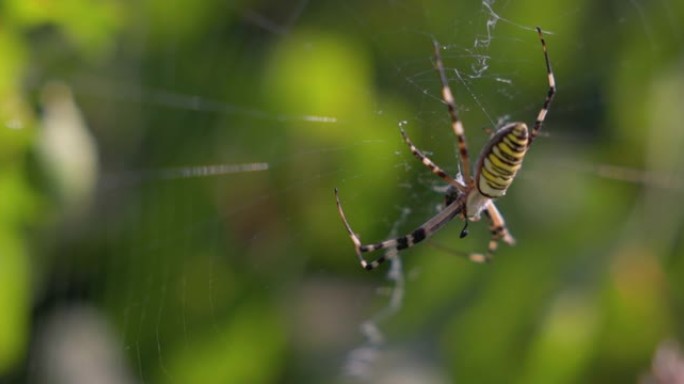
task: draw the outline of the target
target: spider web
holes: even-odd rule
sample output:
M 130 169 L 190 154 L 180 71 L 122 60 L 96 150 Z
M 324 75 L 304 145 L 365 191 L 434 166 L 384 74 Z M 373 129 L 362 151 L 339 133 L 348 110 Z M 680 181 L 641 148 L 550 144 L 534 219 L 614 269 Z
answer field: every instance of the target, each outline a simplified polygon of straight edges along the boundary
M 444 46 L 444 53 L 452 56 L 455 51 L 467 69 L 462 71 L 457 68 L 449 68 L 448 72 L 452 85 L 469 103 L 465 105 L 460 98 L 457 104 L 463 118 L 463 111 L 476 112 L 485 120 L 483 133 L 490 133 L 510 119 L 508 115 L 496 117 L 491 114 L 485 103 L 474 89 L 492 81 L 501 84 L 499 90 L 509 102 L 517 95 L 513 78 L 508 74 L 490 73 L 490 58 L 489 50 L 497 24 L 503 22 L 522 30 L 532 31 L 535 29 L 517 24 L 498 15 L 492 7 L 493 2 L 484 1 L 480 12 L 482 16 L 482 28 L 475 28 L 474 41 L 470 47 L 448 45 Z M 385 256 L 392 262 L 388 270 L 387 305 L 381 309 L 372 317 L 361 324 L 361 331 L 365 338 L 364 344 L 350 352 L 345 367 L 345 374 L 356 380 L 364 382 L 375 382 L 380 378 L 390 383 L 407 373 L 401 367 L 407 363 L 412 371 L 423 372 L 423 376 L 416 380 L 434 382 L 448 382 L 441 372 L 428 364 L 425 370 L 420 369 L 420 360 L 412 358 L 406 362 L 404 356 L 391 363 L 384 373 L 378 373 L 378 366 L 382 366 L 382 358 L 387 359 L 387 353 L 382 351 L 387 347 L 382 329 L 382 324 L 401 311 L 406 287 L 406 281 L 400 257 L 395 250 L 389 249 Z M 433 100 L 435 105 L 442 104 L 439 92 L 431 91 L 422 82 L 431 83 L 423 71 L 416 75 L 405 76 L 405 81 Z M 467 252 L 456 250 L 434 242 L 432 247 L 452 255 L 467 256 Z M 405 221 L 410 212 L 404 208 L 399 219 L 395 222 L 389 238 L 398 236 L 397 227 Z M 433 185 L 432 191 L 444 194 L 445 189 L 431 179 L 421 178 L 419 184 L 424 185 Z M 430 119 L 434 120 L 434 115 L 444 111 L 430 109 Z M 405 130 L 410 123 L 403 120 L 399 125 Z M 424 195 L 414 194 L 415 200 L 424 200 Z M 432 89 L 437 90 L 441 85 L 431 84 Z M 401 73 L 405 72 L 404 68 L 398 67 L 396 72 Z M 432 205 L 426 213 L 431 215 L 430 210 L 435 210 Z M 425 33 L 435 40 L 437 36 Z M 460 168 L 453 172 L 460 174 Z M 435 155 L 428 152 L 429 157 Z
M 659 66 L 648 90 L 653 114 L 641 124 L 671 127 L 669 103 L 678 93 L 666 85 L 678 74 L 666 41 L 683 53 L 679 6 L 667 0 L 651 6 L 637 0 L 603 10 L 584 3 L 546 9 L 535 1 L 511 0 L 468 4 L 401 2 L 338 2 L 254 3 L 224 9 L 212 3 L 205 11 L 188 9 L 188 19 L 169 13 L 157 20 L 154 11 L 119 30 L 137 37 L 96 61 L 82 58 L 76 50 L 55 54 L 50 29 L 36 31 L 37 50 L 49 58 L 31 68 L 27 88 L 41 101 L 43 125 L 80 127 L 57 132 L 83 167 L 71 172 L 57 169 L 61 158 L 36 159 L 42 206 L 31 250 L 31 293 L 26 300 L 26 357 L 0 373 L 0 381 L 59 382 L 400 382 L 444 383 L 476 377 L 498 381 L 487 362 L 525 383 L 553 364 L 539 357 L 550 347 L 556 319 L 590 330 L 577 335 L 579 355 L 600 331 L 595 293 L 603 282 L 624 294 L 632 269 L 649 271 L 635 287 L 662 287 L 665 279 L 653 260 L 672 260 L 674 279 L 680 275 L 682 212 L 675 203 L 682 197 L 684 166 L 676 144 L 684 142 L 682 135 L 664 128 L 646 134 L 610 108 L 633 105 L 619 84 L 599 84 L 617 67 L 599 53 L 622 23 L 634 27 L 636 38 Z M 547 89 L 543 58 L 534 28 L 543 27 L 560 90 L 543 133 L 501 207 L 518 247 L 501 246 L 495 263 L 483 266 L 467 263 L 462 254 L 487 248 L 487 225 L 475 222 L 467 239 L 458 240 L 461 223 L 450 225 L 425 245 L 390 258 L 389 265 L 370 275 L 357 266 L 352 245 L 338 219 L 332 189 L 336 185 L 352 226 L 368 243 L 405 233 L 435 214 L 443 199 L 444 185 L 411 156 L 398 134 L 401 125 L 424 152 L 455 176 L 458 171 L 457 154 L 432 57 L 432 39 L 440 42 L 448 76 L 466 131 L 472 160 L 492 131 L 508 121 L 534 121 Z M 610 344 L 601 353 L 607 372 L 619 366 L 633 382 L 633 369 L 647 369 L 647 359 L 620 360 Z M 595 26 L 594 11 L 610 20 L 590 33 L 564 20 Z M 652 327 L 671 330 L 664 309 L 656 308 Z M 527 351 L 505 359 L 484 345 L 499 343 L 505 353 Z M 36 156 L 54 151 L 55 137 L 36 149 Z M 652 351 L 646 340 L 636 340 L 629 351 Z M 650 288 L 638 303 L 648 302 L 665 291 Z M 636 57 L 627 57 L 624 65 L 643 65 Z M 23 129 L 20 119 L 6 124 L 16 130 Z M 209 27 L 190 24 L 194 16 Z M 574 370 L 565 377 L 584 377 Z M 590 65 L 576 58 L 592 57 Z

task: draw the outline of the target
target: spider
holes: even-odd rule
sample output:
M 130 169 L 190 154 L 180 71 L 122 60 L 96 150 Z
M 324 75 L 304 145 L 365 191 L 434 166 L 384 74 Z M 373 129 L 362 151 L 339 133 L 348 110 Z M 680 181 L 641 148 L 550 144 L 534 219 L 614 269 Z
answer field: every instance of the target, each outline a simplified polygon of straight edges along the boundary
M 500 240 L 512 246 L 515 242 L 506 227 L 504 219 L 496 207 L 493 200 L 505 195 L 523 161 L 525 154 L 540 131 L 556 91 L 555 81 L 541 28 L 537 27 L 536 30 L 540 40 L 544 56 L 549 87 L 545 100 L 536 118 L 533 128 L 530 131 L 524 122 L 514 122 L 506 124 L 493 133 L 479 155 L 474 171 L 474 177 L 471 176 L 471 168 L 463 125 L 459 117 L 452 92 L 449 87 L 441 56 L 439 43 L 433 39 L 435 66 L 442 84 L 442 97 L 450 116 L 452 129 L 456 138 L 461 170 L 454 178 L 450 176 L 416 147 L 401 127 L 400 132 L 411 152 L 422 164 L 448 184 L 445 200 L 445 206 L 434 216 L 407 235 L 372 244 L 363 244 L 358 236 L 352 229 L 343 211 L 337 188 L 335 188 L 335 198 L 340 217 L 354 245 L 357 256 L 362 268 L 369 270 L 373 270 L 398 251 L 411 247 L 432 236 L 456 216 L 464 220 L 464 226 L 460 234 L 461 239 L 467 235 L 468 221 L 478 221 L 483 212 L 491 222 L 491 239 L 485 254 L 475 253 L 468 255 L 469 259 L 475 262 L 488 261 L 496 251 Z M 391 250 L 371 261 L 364 259 L 363 254 L 384 249 Z

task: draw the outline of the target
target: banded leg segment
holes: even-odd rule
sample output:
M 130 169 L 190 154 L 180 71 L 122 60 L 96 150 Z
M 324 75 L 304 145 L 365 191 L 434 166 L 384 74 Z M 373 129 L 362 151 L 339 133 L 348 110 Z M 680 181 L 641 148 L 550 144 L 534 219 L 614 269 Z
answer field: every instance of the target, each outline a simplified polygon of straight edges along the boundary
M 465 182 L 467 186 L 472 187 L 474 184 L 471 174 L 470 162 L 466 140 L 463 125 L 459 117 L 454 98 L 449 86 L 440 51 L 441 45 L 435 40 L 433 40 L 435 62 L 435 66 L 439 74 L 442 85 L 442 94 L 443 100 L 447 107 L 452 123 L 452 129 L 457 139 L 457 143 L 459 152 L 461 166 L 461 170 Z
M 542 107 L 539 112 L 532 130 L 529 137 L 528 148 L 539 134 L 551 103 L 556 92 L 555 78 L 551 66 L 547 50 L 546 42 L 545 42 L 541 28 L 536 27 L 542 45 L 545 61 L 549 86 L 546 98 Z
M 481 262 L 485 262 L 491 260 L 498 248 L 499 240 L 511 246 L 515 244 L 515 239 L 510 234 L 507 228 L 503 217 L 495 205 L 493 201 L 490 201 L 486 208 L 485 214 L 489 219 L 491 223 L 490 230 L 492 236 L 488 244 L 487 250 L 484 254 L 478 253 L 473 253 L 469 255 L 469 258 L 474 261 Z
M 409 138 L 405 131 L 402 129 L 400 129 L 401 134 L 405 142 L 408 146 L 412 154 L 425 166 L 434 174 L 441 178 L 450 185 L 454 187 L 462 192 L 466 192 L 466 187 L 450 176 L 441 168 L 433 162 L 416 147 Z
M 357 256 L 361 267 L 369 271 L 375 269 L 387 259 L 388 255 L 394 255 L 395 253 L 389 252 L 380 256 L 374 260 L 368 261 L 364 259 L 363 253 L 373 252 L 384 249 L 388 249 L 397 251 L 411 247 L 420 242 L 430 237 L 461 212 L 463 207 L 463 200 L 459 199 L 453 202 L 433 217 L 407 235 L 373 244 L 362 244 L 360 238 L 352 229 L 346 218 L 340 202 L 337 188 L 335 188 L 335 195 L 338 212 L 349 235 L 354 245 Z

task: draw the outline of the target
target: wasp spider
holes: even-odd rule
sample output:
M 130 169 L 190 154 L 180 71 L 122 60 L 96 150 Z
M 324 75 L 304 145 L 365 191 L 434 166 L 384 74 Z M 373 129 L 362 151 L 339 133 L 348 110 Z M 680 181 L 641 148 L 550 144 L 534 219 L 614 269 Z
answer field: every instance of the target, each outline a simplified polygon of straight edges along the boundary
M 507 230 L 503 217 L 497 209 L 493 200 L 505 195 L 523 161 L 525 154 L 539 133 L 556 90 L 555 80 L 551 67 L 544 38 L 541 29 L 536 28 L 543 50 L 549 87 L 545 100 L 530 131 L 524 122 L 508 123 L 494 133 L 481 151 L 474 170 L 474 177 L 471 176 L 471 168 L 463 125 L 459 117 L 453 96 L 448 84 L 438 42 L 433 40 L 435 65 L 442 84 L 442 96 L 452 122 L 452 130 L 456 137 L 459 152 L 461 172 L 454 178 L 448 175 L 413 144 L 402 128 L 401 135 L 413 155 L 433 173 L 449 184 L 445 199 L 445 207 L 422 225 L 407 235 L 373 244 L 362 244 L 360 238 L 352 229 L 345 215 L 340 202 L 337 189 L 335 189 L 335 196 L 339 213 L 353 243 L 361 266 L 367 270 L 375 269 L 389 256 L 400 250 L 411 247 L 433 235 L 457 215 L 466 222 L 459 237 L 466 237 L 468 221 L 478 221 L 482 212 L 490 219 L 492 236 L 485 254 L 474 253 L 469 255 L 470 260 L 481 262 L 491 259 L 501 240 L 510 245 L 514 245 L 514 240 Z M 372 261 L 364 260 L 363 253 L 388 249 L 395 252 L 389 252 Z

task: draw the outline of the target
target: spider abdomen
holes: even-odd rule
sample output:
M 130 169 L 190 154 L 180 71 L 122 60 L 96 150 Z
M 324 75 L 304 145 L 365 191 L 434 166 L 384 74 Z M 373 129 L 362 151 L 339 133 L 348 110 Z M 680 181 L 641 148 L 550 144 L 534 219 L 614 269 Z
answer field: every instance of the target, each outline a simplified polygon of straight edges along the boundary
M 477 188 L 480 193 L 489 198 L 497 198 L 503 196 L 512 182 L 517 172 L 520 168 L 529 144 L 528 129 L 524 123 L 510 123 L 498 130 L 490 139 L 481 152 L 477 166 L 477 173 L 476 178 Z

